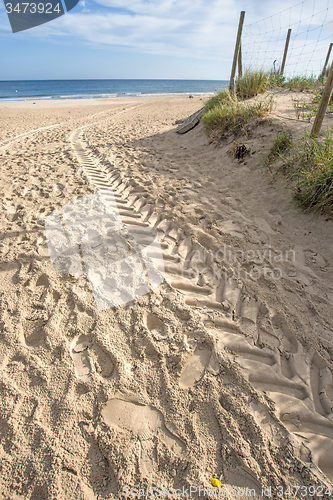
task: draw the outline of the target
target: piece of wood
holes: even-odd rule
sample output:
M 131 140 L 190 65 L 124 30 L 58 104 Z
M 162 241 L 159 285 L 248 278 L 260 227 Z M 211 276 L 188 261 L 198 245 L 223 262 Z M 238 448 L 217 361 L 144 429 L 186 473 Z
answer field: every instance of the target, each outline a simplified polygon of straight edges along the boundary
M 204 107 L 199 110 L 183 121 L 181 125 L 177 128 L 176 132 L 179 134 L 183 134 L 194 128 L 200 121 L 201 117 L 202 117 L 206 110 L 206 107 Z
M 242 59 L 242 45 L 240 44 L 238 60 L 238 78 L 241 78 L 243 74 Z
M 289 46 L 290 38 L 292 30 L 290 29 L 288 29 L 288 31 L 285 46 L 283 58 L 280 72 L 281 76 L 285 73 L 284 72 L 287 56 Z
M 319 106 L 315 119 L 312 129 L 311 134 L 312 137 L 316 137 L 319 135 L 328 104 L 332 93 L 333 85 L 333 62 L 332 62 L 325 86 Z
M 324 77 L 326 72 L 327 65 L 328 65 L 332 49 L 333 45 L 333 43 L 330 43 L 327 55 L 323 69 L 321 75 L 321 77 Z
M 231 74 L 229 86 L 229 90 L 234 93 L 235 83 L 235 78 L 237 63 L 239 55 L 239 49 L 240 49 L 242 33 L 245 15 L 245 11 L 241 11 L 237 35 L 235 48 L 233 61 Z

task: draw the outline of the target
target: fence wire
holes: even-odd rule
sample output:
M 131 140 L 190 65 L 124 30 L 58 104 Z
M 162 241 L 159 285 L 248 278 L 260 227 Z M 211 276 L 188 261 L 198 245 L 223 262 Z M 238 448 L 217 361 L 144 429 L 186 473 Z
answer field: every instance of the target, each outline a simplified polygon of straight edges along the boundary
M 289 8 L 283 10 L 278 13 L 251 24 L 245 23 L 242 36 L 242 55 L 244 68 L 271 70 L 280 71 L 288 29 L 292 29 L 284 74 L 288 78 L 301 75 L 318 77 L 322 71 L 330 44 L 333 40 L 333 0 L 304 0 Z M 333 61 L 333 49 L 328 63 Z

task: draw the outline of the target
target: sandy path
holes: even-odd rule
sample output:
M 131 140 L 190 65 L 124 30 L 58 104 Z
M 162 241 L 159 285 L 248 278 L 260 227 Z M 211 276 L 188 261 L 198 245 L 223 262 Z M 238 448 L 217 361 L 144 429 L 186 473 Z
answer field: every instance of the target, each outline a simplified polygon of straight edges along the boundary
M 272 182 L 258 169 L 263 139 L 266 146 L 272 131 L 266 126 L 246 142 L 254 153 L 241 165 L 225 153 L 233 144 L 218 149 L 208 145 L 200 128 L 181 138 L 174 133 L 172 123 L 203 105 L 199 99 L 178 99 L 142 100 L 138 106 L 115 104 L 109 116 L 90 124 L 68 123 L 56 129 L 40 131 L 17 150 L 15 144 L 3 155 L 5 164 L 2 187 L 6 189 L 2 204 L 1 342 L 2 380 L 1 460 L 3 471 L 1 482 L 4 498 L 92 498 L 120 498 L 124 485 L 179 487 L 193 485 L 210 487 L 210 476 L 220 477 L 226 489 L 234 487 L 254 488 L 259 496 L 262 486 L 326 484 L 333 471 L 332 376 L 331 296 L 332 270 L 329 266 L 332 222 L 323 218 L 315 220 L 298 212 L 281 182 Z M 127 227 L 133 232 L 153 227 L 159 232 L 167 280 L 153 292 L 125 305 L 98 311 L 87 276 L 59 273 L 52 267 L 46 246 L 44 221 L 54 210 L 101 189 L 111 191 Z

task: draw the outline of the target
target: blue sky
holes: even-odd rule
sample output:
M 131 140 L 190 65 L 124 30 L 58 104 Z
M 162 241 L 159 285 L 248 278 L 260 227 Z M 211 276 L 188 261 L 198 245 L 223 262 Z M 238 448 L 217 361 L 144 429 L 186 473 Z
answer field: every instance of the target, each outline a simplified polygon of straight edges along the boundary
M 246 0 L 82 0 L 71 12 L 42 26 L 13 34 L 2 2 L 0 5 L 1 80 L 20 79 L 140 78 L 219 79 L 229 79 L 235 40 L 240 10 L 246 10 L 244 41 L 244 52 L 250 60 L 254 42 L 258 43 L 256 55 L 274 43 L 276 55 L 267 50 L 267 64 L 271 65 L 273 57 L 279 59 L 284 43 L 285 25 L 293 24 L 300 34 L 293 42 L 291 57 L 302 60 L 297 56 L 303 52 L 305 61 L 312 58 L 310 68 L 321 65 L 333 32 L 333 9 L 331 0 L 283 0 L 277 1 Z M 273 34 L 282 39 L 277 41 L 265 35 L 266 24 Z M 249 27 L 249 25 L 271 15 L 271 20 Z M 273 15 L 287 8 L 282 15 Z M 309 30 L 310 23 L 316 29 Z M 257 59 L 260 65 L 261 55 Z

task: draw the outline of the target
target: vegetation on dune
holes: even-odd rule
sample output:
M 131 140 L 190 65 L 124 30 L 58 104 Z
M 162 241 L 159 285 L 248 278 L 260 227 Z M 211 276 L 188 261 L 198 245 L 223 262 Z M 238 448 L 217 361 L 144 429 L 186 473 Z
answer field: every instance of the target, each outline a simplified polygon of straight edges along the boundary
M 308 211 L 312 210 L 318 213 L 327 212 L 333 215 L 333 144 L 332 140 L 333 128 L 327 130 L 325 137 L 321 139 L 314 138 L 308 135 L 297 144 L 293 149 L 290 160 L 288 163 L 289 173 L 295 183 L 294 187 L 295 195 L 301 206 Z
M 206 105 L 206 111 L 209 111 L 223 105 L 233 103 L 235 100 L 235 96 L 228 89 L 224 89 L 216 94 L 215 96 L 211 97 Z
M 310 120 L 315 117 L 321 100 L 322 94 L 322 89 L 320 90 L 316 89 L 311 92 L 310 96 L 308 95 L 302 99 L 297 98 L 293 100 L 293 105 L 295 110 L 296 118 L 306 120 L 304 119 Z M 333 113 L 333 94 L 327 108 L 326 113 Z
M 203 118 L 204 129 L 211 140 L 219 140 L 224 136 L 228 134 L 240 135 L 242 133 L 247 134 L 253 121 L 263 120 L 272 109 L 272 99 L 268 98 L 249 102 L 243 102 L 249 99 L 255 97 L 264 92 L 272 85 L 272 74 L 269 74 L 262 70 L 254 71 L 246 70 L 241 78 L 237 79 L 235 85 L 235 92 L 231 93 L 227 88 L 223 90 L 209 100 L 206 106 L 206 112 Z
M 270 165 L 279 157 L 284 159 L 284 154 L 291 148 L 292 144 L 292 140 L 290 135 L 285 131 L 277 134 L 275 138 L 273 139 L 273 143 L 271 148 L 266 158 L 265 164 Z
M 286 82 L 285 81 L 285 77 L 282 75 L 281 75 L 279 71 L 272 70 L 268 75 L 269 75 L 269 88 L 273 89 L 277 87 L 284 87 Z
M 235 83 L 235 91 L 238 98 L 243 100 L 251 98 L 256 96 L 261 93 L 263 93 L 269 88 L 270 84 L 270 75 L 263 70 L 259 70 L 255 71 L 251 70 L 246 70 L 242 77 L 238 78 Z
M 273 141 L 272 152 L 275 155 L 280 155 L 291 147 L 292 143 L 291 137 L 288 133 L 284 131 L 284 132 L 280 133 L 275 137 Z
M 231 94 L 227 89 L 220 92 L 209 100 L 206 106 L 207 113 L 215 109 L 215 113 L 210 115 L 210 120 L 214 116 L 223 117 L 225 114 L 225 119 L 229 122 L 230 118 L 229 113 L 223 113 L 220 108 L 226 105 L 230 105 L 235 113 L 239 114 L 240 107 L 239 102 L 247 100 L 278 87 L 283 88 L 288 88 L 291 90 L 308 91 L 312 91 L 314 95 L 313 104 L 309 105 L 302 101 L 296 100 L 295 108 L 296 114 L 300 115 L 303 110 L 315 113 L 318 106 L 325 78 L 316 78 L 313 76 L 297 76 L 287 80 L 276 70 L 269 71 L 246 69 L 241 77 L 237 78 L 235 84 L 235 92 Z M 212 120 L 220 127 L 221 123 L 221 118 Z M 208 127 L 209 134 L 212 127 Z
M 274 138 L 272 146 L 269 153 L 266 158 L 266 164 L 272 167 L 275 161 L 279 158 L 283 160 L 282 169 L 285 175 L 290 179 L 295 197 L 302 208 L 306 211 L 313 211 L 317 213 L 321 213 L 325 212 L 333 214 L 333 144 L 332 139 L 333 129 L 328 129 L 324 138 L 318 139 L 307 135 L 295 143 L 292 141 L 290 136 L 285 132 L 279 134 Z
M 316 77 L 312 76 L 300 75 L 301 76 L 296 76 L 288 80 L 285 85 L 291 90 L 301 91 L 312 90 L 318 89 L 322 84 L 322 80 L 316 78 Z
M 311 119 L 316 113 L 320 100 L 324 82 L 324 78 L 319 78 L 304 76 L 294 77 L 286 81 L 276 70 L 271 72 L 246 70 L 241 78 L 236 79 L 235 92 L 231 93 L 228 89 L 223 90 L 209 100 L 206 106 L 206 112 L 202 120 L 204 128 L 211 141 L 219 141 L 227 135 L 247 135 L 251 128 L 265 119 L 268 113 L 272 111 L 273 102 L 271 94 L 260 98 L 256 96 L 276 87 L 290 88 L 290 90 L 311 91 L 314 99 L 298 101 L 294 105 L 297 117 Z M 290 136 L 287 132 L 280 133 L 274 138 L 272 146 L 265 160 L 266 165 L 272 166 L 277 159 L 282 159 L 284 172 L 291 181 L 296 198 L 303 209 L 310 210 L 320 213 L 325 211 L 333 214 L 333 144 L 332 139 L 333 129 L 329 129 L 323 139 L 316 139 L 308 135 L 298 142 L 293 142 Z M 332 99 L 327 112 L 332 112 L 333 106 Z
M 256 120 L 261 120 L 272 110 L 272 101 L 270 98 L 251 102 L 244 102 L 239 99 L 236 94 L 231 93 L 226 89 L 211 99 L 208 103 L 206 112 L 202 120 L 204 128 L 207 134 L 212 141 L 219 140 L 224 136 L 230 134 L 239 135 L 243 133 L 247 134 L 252 123 Z
M 269 72 L 262 70 L 258 70 L 246 69 L 242 76 L 237 79 L 235 83 L 235 90 L 238 97 L 243 100 L 251 98 L 265 92 L 270 89 L 278 87 L 283 87 L 285 84 L 285 78 L 277 71 L 273 70 Z
M 324 85 L 325 77 L 306 76 L 306 75 L 297 76 L 287 79 L 278 71 L 274 70 L 268 72 L 262 69 L 260 70 L 246 69 L 242 76 L 237 79 L 235 83 L 235 92 L 240 99 L 248 99 L 266 91 L 278 87 L 284 88 L 297 91 L 314 91 L 318 92 Z

